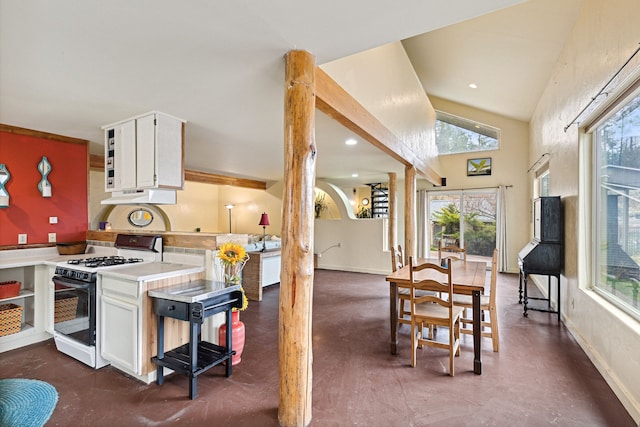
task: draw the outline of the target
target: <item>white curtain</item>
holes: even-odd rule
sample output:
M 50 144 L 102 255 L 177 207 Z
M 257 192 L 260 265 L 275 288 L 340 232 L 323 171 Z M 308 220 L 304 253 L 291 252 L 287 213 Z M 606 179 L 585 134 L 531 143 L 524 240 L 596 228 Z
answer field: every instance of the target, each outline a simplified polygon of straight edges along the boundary
M 498 187 L 497 210 L 497 229 L 496 244 L 499 252 L 498 269 L 501 272 L 507 271 L 508 267 L 507 238 L 507 228 L 506 201 L 506 188 L 503 184 Z
M 426 224 L 428 223 L 427 218 L 427 211 L 428 213 L 427 204 L 428 196 L 426 190 L 421 190 L 418 192 L 417 215 L 416 219 L 417 223 L 417 257 L 422 258 L 427 257 L 429 250 L 427 230 Z

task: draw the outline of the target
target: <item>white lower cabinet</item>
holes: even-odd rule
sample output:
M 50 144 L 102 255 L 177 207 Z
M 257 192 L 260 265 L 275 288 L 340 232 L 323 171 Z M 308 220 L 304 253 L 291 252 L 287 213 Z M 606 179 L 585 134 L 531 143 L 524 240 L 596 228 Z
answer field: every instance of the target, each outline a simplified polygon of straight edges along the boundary
M 141 316 L 140 283 L 136 281 L 130 281 L 111 277 L 103 276 L 101 281 L 100 316 L 100 325 L 101 355 L 113 365 L 132 375 L 140 375 L 140 357 L 139 344 L 140 330 L 142 321 Z
M 266 257 L 263 261 L 262 269 L 261 286 L 268 286 L 280 282 L 281 262 L 281 256 L 275 256 L 273 257 Z
M 137 280 L 123 278 L 122 269 L 100 272 L 97 285 L 100 298 L 98 313 L 100 321 L 99 329 L 100 353 L 103 358 L 111 362 L 114 367 L 146 383 L 153 382 L 156 378 L 156 367 L 151 358 L 157 354 L 157 318 L 153 309 L 153 301 L 148 295 L 149 289 L 157 289 L 173 284 L 203 279 L 204 273 L 203 267 L 185 266 L 185 269 L 170 270 L 167 263 L 155 263 L 147 265 L 142 264 L 136 268 L 142 272 L 146 268 L 155 271 L 153 266 L 164 273 L 156 275 L 150 274 L 144 278 L 139 276 Z M 175 319 L 165 319 L 165 338 L 166 348 L 175 348 L 187 342 L 189 335 L 188 323 Z
M 138 316 L 139 310 L 137 304 L 121 300 L 103 295 L 101 304 L 101 324 L 110 326 L 101 328 L 102 352 L 102 356 L 114 365 L 130 371 L 139 374 L 139 370 L 137 344 L 137 332 L 139 328 L 139 321 Z

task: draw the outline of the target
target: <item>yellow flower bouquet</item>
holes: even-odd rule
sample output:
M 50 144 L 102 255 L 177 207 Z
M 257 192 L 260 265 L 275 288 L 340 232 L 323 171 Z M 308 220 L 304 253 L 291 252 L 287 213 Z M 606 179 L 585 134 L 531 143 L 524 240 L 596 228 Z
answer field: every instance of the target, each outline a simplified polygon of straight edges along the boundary
M 249 257 L 246 251 L 242 245 L 232 242 L 222 244 L 219 248 L 217 257 L 220 259 L 222 268 L 220 276 L 221 280 L 226 283 L 241 284 L 241 272 Z M 248 300 L 244 292 L 244 290 L 241 286 L 241 290 L 243 294 L 243 306 L 238 310 L 245 310 L 248 305 Z

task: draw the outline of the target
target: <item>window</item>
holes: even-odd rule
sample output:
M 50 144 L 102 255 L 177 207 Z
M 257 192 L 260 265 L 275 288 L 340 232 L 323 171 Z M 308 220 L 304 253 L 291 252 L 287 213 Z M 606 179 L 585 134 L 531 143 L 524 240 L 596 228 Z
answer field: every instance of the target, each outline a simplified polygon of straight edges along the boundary
M 495 128 L 477 123 L 466 119 L 441 112 L 437 112 L 436 121 L 436 142 L 438 149 L 440 155 L 446 154 L 463 153 L 479 151 L 494 150 L 499 149 L 499 130 Z
M 613 114 L 595 128 L 595 141 L 594 148 L 595 168 L 593 172 L 595 213 L 594 218 L 594 269 L 594 288 L 613 302 L 636 316 L 640 316 L 640 304 L 639 300 L 640 288 L 640 90 L 636 91 L 613 109 Z
M 537 192 L 534 194 L 537 194 L 537 197 L 543 197 L 550 196 L 550 182 L 549 178 L 550 178 L 549 170 L 548 169 L 538 175 L 537 180 Z
M 447 245 L 466 246 L 467 254 L 477 259 L 490 260 L 493 250 L 496 246 L 497 193 L 495 189 L 455 191 L 437 191 L 429 193 L 428 202 L 428 227 L 430 238 L 430 250 L 436 252 L 441 240 Z M 426 255 L 433 257 L 433 252 Z

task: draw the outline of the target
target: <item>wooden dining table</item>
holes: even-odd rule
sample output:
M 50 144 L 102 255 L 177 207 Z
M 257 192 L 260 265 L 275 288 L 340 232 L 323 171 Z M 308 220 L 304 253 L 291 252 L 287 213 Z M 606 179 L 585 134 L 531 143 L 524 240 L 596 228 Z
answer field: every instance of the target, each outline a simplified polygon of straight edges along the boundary
M 451 270 L 454 294 L 471 295 L 473 307 L 473 330 L 474 352 L 474 373 L 481 374 L 482 370 L 481 355 L 481 320 L 480 297 L 484 290 L 487 266 L 485 262 L 453 260 Z M 409 266 L 407 265 L 385 277 L 390 284 L 390 324 L 391 328 L 390 349 L 392 354 L 397 354 L 398 348 L 398 287 L 410 288 L 410 275 Z M 422 270 L 414 273 L 414 279 L 421 280 L 431 278 L 437 280 L 441 279 L 434 270 Z M 429 262 L 438 264 L 439 260 L 422 258 L 417 260 L 418 264 Z

